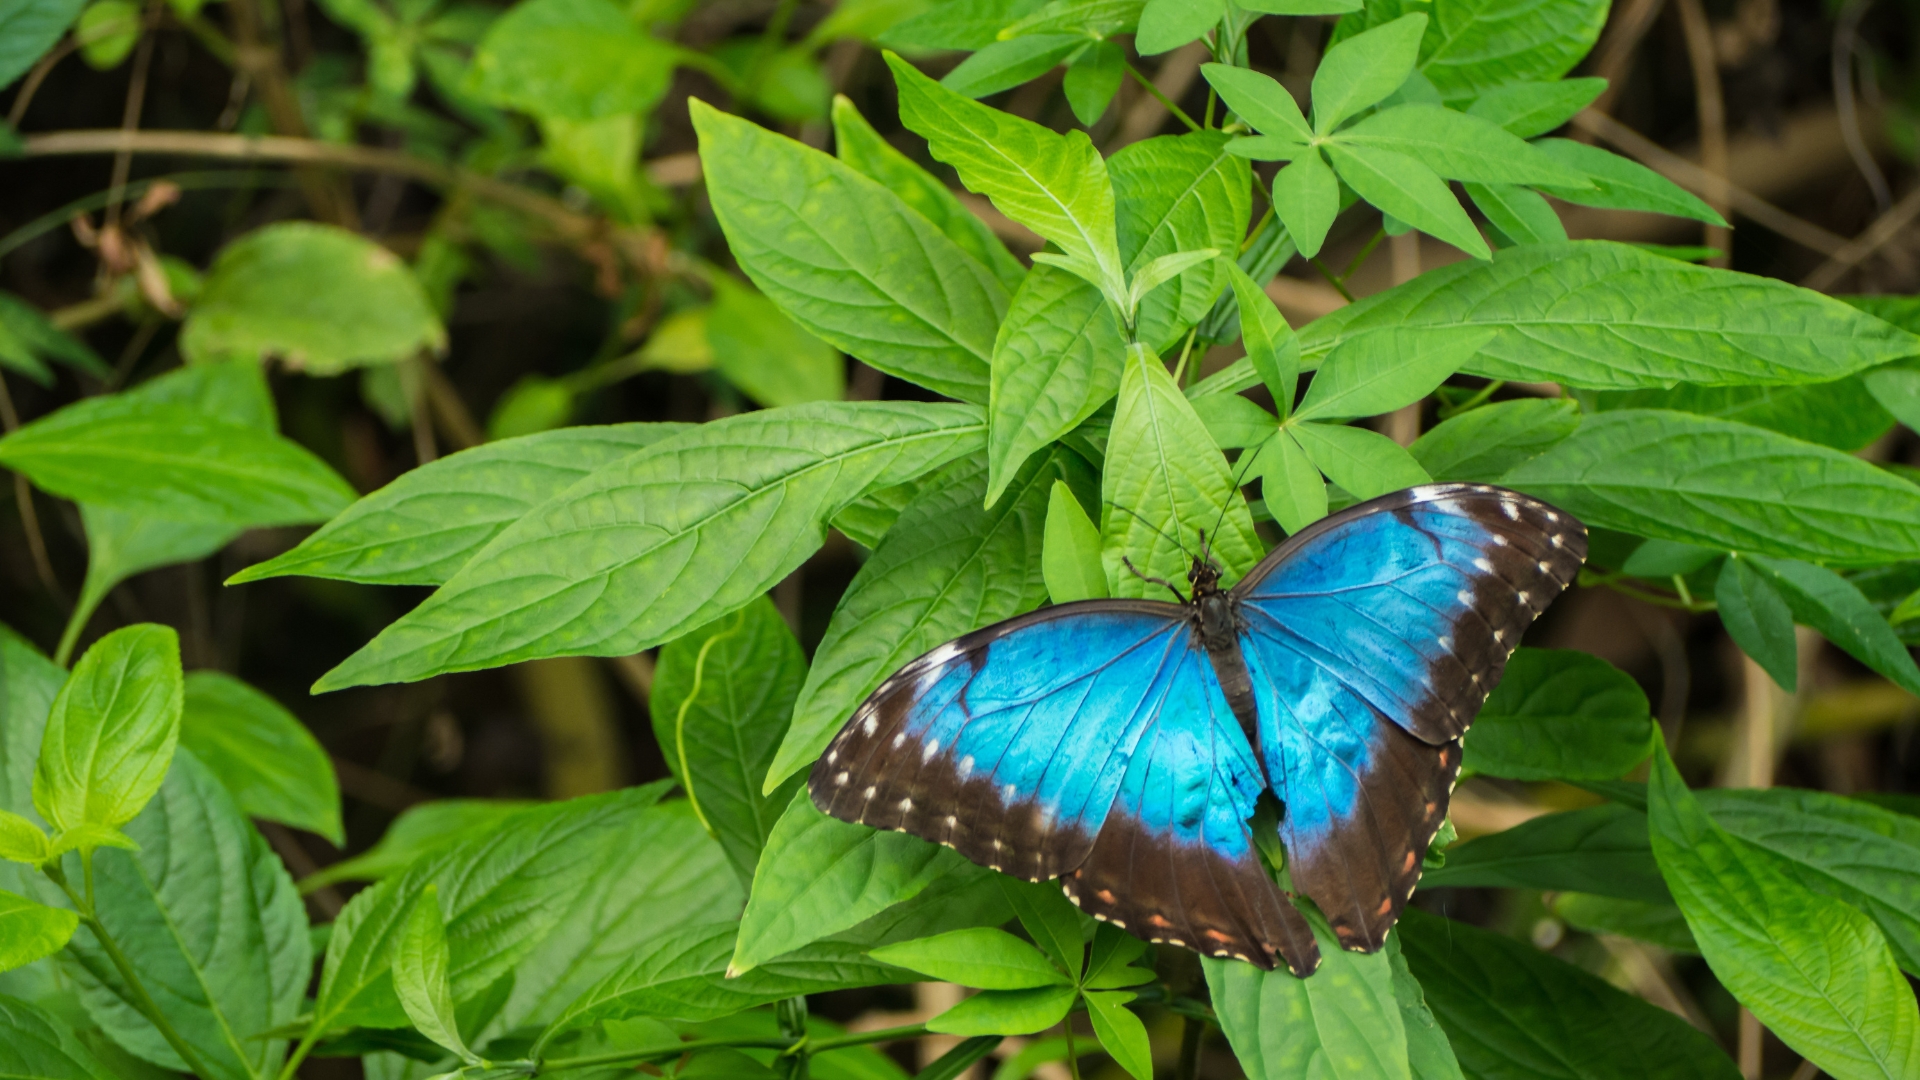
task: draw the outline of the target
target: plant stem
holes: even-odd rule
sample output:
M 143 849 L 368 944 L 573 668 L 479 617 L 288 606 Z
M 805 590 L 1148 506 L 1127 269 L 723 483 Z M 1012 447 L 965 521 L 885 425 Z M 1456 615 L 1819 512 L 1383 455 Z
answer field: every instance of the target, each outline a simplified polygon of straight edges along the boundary
M 1249 233 L 1238 250 L 1237 254 L 1243 254 L 1251 248 L 1275 218 L 1275 212 L 1270 202 L 1265 212 Z
M 162 1012 L 147 990 L 130 962 L 95 914 L 91 902 L 91 852 L 82 852 L 88 895 L 84 897 L 74 890 L 63 872 L 55 865 L 44 866 L 43 871 L 66 894 L 82 921 L 93 934 L 124 981 L 131 998 L 130 1004 L 152 1024 L 192 1073 L 203 1078 L 214 1075 Z
M 1133 66 L 1130 61 L 1123 60 L 1124 69 L 1155 98 L 1192 131 L 1199 131 L 1203 128 L 1198 124 L 1161 91 L 1156 85 Z
M 1189 1016 L 1184 1021 L 1183 1034 L 1176 1073 L 1176 1080 L 1197 1080 L 1199 1054 L 1204 1036 L 1206 1025 L 1205 1021 Z
M 1384 227 L 1377 231 L 1349 263 L 1340 276 L 1340 280 L 1344 282 L 1350 278 L 1364 262 L 1377 246 L 1387 235 Z
M 316 1027 L 311 1027 L 303 1036 L 290 1054 L 279 1075 L 279 1080 L 293 1080 L 299 1067 L 304 1061 L 320 1037 L 320 1030 Z
M 1343 280 L 1335 275 L 1331 271 L 1318 256 L 1307 260 L 1339 294 L 1349 303 L 1355 302 L 1355 298 L 1345 285 Z
M 1192 380 L 1183 381 L 1183 376 L 1190 374 L 1186 371 L 1190 352 L 1194 343 L 1198 327 L 1196 326 L 1190 330 L 1172 376 L 1174 382 L 1184 388 L 1190 384 Z
M 1075 1048 L 1073 1028 L 1071 1016 L 1063 1023 L 1063 1029 L 1066 1042 L 1066 1059 L 1072 1080 L 1081 1080 L 1078 1065 L 1078 1056 Z

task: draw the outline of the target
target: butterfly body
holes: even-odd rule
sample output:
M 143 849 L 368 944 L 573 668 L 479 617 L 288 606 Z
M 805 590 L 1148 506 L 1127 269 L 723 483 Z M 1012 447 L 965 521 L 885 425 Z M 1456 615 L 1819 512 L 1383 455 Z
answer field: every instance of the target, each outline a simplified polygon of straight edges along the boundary
M 1460 739 L 1528 623 L 1572 578 L 1585 554 L 1585 530 L 1571 518 L 1523 495 L 1478 485 L 1427 485 L 1356 506 L 1301 530 L 1230 588 L 1220 588 L 1218 568 L 1196 559 L 1180 602 L 1096 599 L 1044 608 L 954 639 L 901 668 L 862 704 L 813 768 L 808 788 L 821 810 L 846 820 L 905 831 L 951 846 L 979 864 L 1032 880 L 1056 879 L 1081 908 L 1145 937 L 1306 975 L 1319 961 L 1311 931 L 1262 866 L 1248 822 L 1260 793 L 1271 790 L 1284 806 L 1280 829 L 1293 888 L 1316 901 L 1344 948 L 1377 950 L 1418 878 L 1421 857 L 1442 820 L 1460 761 Z

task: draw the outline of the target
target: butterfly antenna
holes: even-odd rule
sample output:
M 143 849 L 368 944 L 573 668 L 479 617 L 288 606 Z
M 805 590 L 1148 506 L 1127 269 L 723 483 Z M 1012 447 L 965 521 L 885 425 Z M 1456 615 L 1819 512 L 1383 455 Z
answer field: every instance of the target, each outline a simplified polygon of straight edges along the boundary
M 1233 495 L 1240 490 L 1246 481 L 1246 473 L 1257 456 L 1257 449 L 1245 451 L 1240 460 L 1236 462 L 1237 470 L 1234 474 L 1234 483 L 1225 500 L 1212 532 L 1217 536 L 1224 523 L 1225 516 L 1230 508 Z M 1207 557 L 1207 561 L 1218 568 L 1218 564 L 1213 561 L 1210 551 L 1206 550 L 1205 532 L 1201 536 L 1203 552 Z
M 1132 564 L 1130 558 L 1123 556 L 1123 565 L 1137 577 L 1146 582 L 1161 585 L 1173 593 L 1183 604 L 1188 602 L 1188 597 L 1166 579 L 1147 575 L 1142 572 Z
M 1111 503 L 1115 509 L 1128 514 L 1146 525 L 1162 538 L 1172 543 L 1187 556 L 1189 560 L 1193 560 L 1194 556 L 1177 537 L 1166 532 L 1144 516 L 1126 507 Z

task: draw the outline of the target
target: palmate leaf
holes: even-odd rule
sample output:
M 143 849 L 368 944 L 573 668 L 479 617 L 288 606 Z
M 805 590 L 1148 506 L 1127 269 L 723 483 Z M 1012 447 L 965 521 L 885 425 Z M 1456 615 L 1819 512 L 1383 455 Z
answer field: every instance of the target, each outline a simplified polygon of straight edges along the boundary
M 794 722 L 767 775 L 768 791 L 813 762 L 860 703 L 904 663 L 959 635 L 1037 607 L 1046 597 L 1040 560 L 1048 497 L 1056 479 L 1090 494 L 1094 481 L 1075 452 L 1058 447 L 1031 460 L 989 510 L 981 505 L 987 477 L 978 456 L 955 462 L 910 503 L 843 596 L 817 650 L 794 710 Z
M 322 690 L 373 682 L 412 681 L 445 671 L 477 669 L 544 655 L 625 655 L 661 643 L 747 603 L 796 568 L 823 542 L 826 523 L 866 491 L 902 483 L 980 447 L 984 433 L 979 409 L 958 405 L 864 402 L 810 404 L 745 414 L 702 425 L 593 472 L 503 531 L 432 596 L 315 685 Z
M 1330 47 L 1315 72 L 1311 90 L 1314 133 L 1324 136 L 1339 126 L 1344 120 L 1381 101 L 1404 84 L 1415 63 L 1428 16 L 1409 13 Z
M 1881 933 L 1867 917 L 1842 902 L 1803 887 L 1774 868 L 1763 851 L 1722 831 L 1696 802 L 1662 748 L 1657 753 L 1648 795 L 1654 852 L 1705 958 L 1723 984 L 1781 1039 L 1838 1080 L 1907 1077 L 1920 1071 L 1920 1010 Z
M 869 956 L 880 962 L 914 971 L 930 978 L 988 990 L 1015 990 L 1054 986 L 1071 986 L 1073 981 L 1034 946 L 998 928 L 980 927 L 952 931 L 931 937 L 901 942 L 872 950 Z
M 1327 156 L 1342 180 L 1365 200 L 1395 218 L 1448 243 L 1479 259 L 1490 258 L 1490 250 L 1443 179 L 1419 159 L 1395 151 L 1360 144 L 1330 143 L 1326 145 Z
M 1549 82 L 1528 82 L 1508 83 L 1479 95 L 1466 109 L 1467 113 L 1491 121 L 1523 140 L 1543 135 L 1562 126 L 1600 95 L 1607 88 L 1606 80 L 1598 78 L 1580 78 Z
M 1433 105 L 1413 103 L 1385 108 L 1333 135 L 1333 144 L 1366 146 L 1414 157 L 1446 179 L 1578 189 L 1587 185 L 1585 174 L 1544 153 L 1487 119 Z
M 1445 101 L 1463 101 L 1510 84 L 1558 79 L 1590 52 L 1606 19 L 1609 6 L 1604 0 L 1559 0 L 1543 6 L 1526 0 L 1442 0 L 1432 6 L 1432 17 L 1420 46 L 1419 68 Z M 1367 5 L 1365 10 L 1342 19 L 1333 41 L 1342 42 L 1366 29 L 1394 18 L 1415 4 L 1392 1 Z
M 1497 246 L 1564 242 L 1569 238 L 1558 215 L 1544 198 L 1530 189 L 1510 184 L 1483 184 L 1470 182 L 1463 185 L 1475 205 L 1505 238 L 1494 237 Z

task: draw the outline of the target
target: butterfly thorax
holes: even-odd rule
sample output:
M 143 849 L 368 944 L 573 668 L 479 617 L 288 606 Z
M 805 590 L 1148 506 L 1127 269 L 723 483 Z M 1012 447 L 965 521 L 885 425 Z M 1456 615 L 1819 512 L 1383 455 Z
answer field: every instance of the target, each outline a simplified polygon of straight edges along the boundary
M 1220 570 L 1212 564 L 1196 559 L 1188 575 L 1192 590 L 1188 603 L 1192 613 L 1194 635 L 1207 653 L 1229 704 L 1251 743 L 1258 747 L 1257 722 L 1252 684 L 1238 638 L 1246 628 L 1239 601 L 1229 590 L 1219 588 Z

